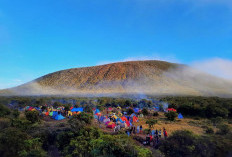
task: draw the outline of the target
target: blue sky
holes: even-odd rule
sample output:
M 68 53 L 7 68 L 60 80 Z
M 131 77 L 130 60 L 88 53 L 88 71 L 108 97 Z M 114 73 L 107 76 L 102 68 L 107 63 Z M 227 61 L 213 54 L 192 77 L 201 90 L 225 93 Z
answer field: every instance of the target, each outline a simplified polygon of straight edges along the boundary
M 0 0 L 0 89 L 11 87 L 24 83 L 45 74 L 64 69 L 86 66 L 89 66 L 118 61 L 144 59 L 158 59 L 190 64 L 197 61 L 202 61 L 214 58 L 226 59 L 229 63 L 232 59 L 232 4 L 231 0 L 96 0 L 19 0 Z

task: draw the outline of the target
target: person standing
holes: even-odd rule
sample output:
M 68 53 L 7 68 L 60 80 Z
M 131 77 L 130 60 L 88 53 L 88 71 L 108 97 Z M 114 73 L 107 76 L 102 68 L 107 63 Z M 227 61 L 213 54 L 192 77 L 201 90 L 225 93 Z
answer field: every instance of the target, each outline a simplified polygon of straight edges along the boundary
M 162 132 L 160 128 L 159 133 L 159 138 L 161 138 L 161 137 Z
M 142 133 L 142 124 L 140 127 L 140 133 Z
M 165 140 L 167 139 L 168 135 L 166 129 L 164 128 L 163 132 Z

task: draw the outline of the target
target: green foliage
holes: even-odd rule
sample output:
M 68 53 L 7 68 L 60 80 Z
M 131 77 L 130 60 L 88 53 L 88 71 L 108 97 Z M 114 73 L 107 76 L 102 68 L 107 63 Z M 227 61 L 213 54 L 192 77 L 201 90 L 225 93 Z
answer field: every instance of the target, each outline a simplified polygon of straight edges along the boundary
M 145 116 L 147 116 L 149 113 L 147 109 L 145 108 L 142 109 L 142 114 Z
M 26 119 L 30 121 L 32 123 L 39 122 L 40 121 L 39 112 L 37 111 L 26 111 L 25 113 Z
M 19 155 L 20 153 L 20 157 L 45 157 L 47 156 L 46 152 L 42 149 L 42 144 L 39 138 L 35 138 L 33 139 L 29 139 L 24 141 L 24 149 L 21 151 L 20 151 Z
M 68 104 L 64 105 L 64 110 L 66 111 L 70 111 L 70 109 L 72 105 L 71 104 Z
M 91 124 L 93 118 L 92 114 L 87 113 L 83 112 L 80 113 L 80 114 L 72 116 L 72 117 L 68 122 L 73 130 L 76 131 L 78 131 L 84 127 L 85 125 L 90 124 Z
M 31 121 L 30 121 L 26 119 L 12 119 L 11 122 L 11 126 L 14 127 L 18 128 L 24 131 L 29 130 L 27 129 L 31 128 Z
M 190 156 L 194 156 L 194 153 L 197 157 L 197 154 L 196 153 L 198 152 L 196 144 L 196 141 L 198 137 L 193 134 L 192 132 L 188 131 L 177 131 L 175 132 L 174 132 L 172 136 L 171 136 L 161 144 L 160 150 L 165 153 L 166 156 L 169 157 L 181 157 Z
M 228 117 L 229 111 L 225 108 L 223 108 L 221 104 L 214 104 L 212 105 L 208 105 L 206 108 L 206 115 L 208 118 L 217 117 L 224 117 L 222 118 Z
M 212 122 L 214 126 L 220 125 L 223 121 L 223 118 L 221 117 L 217 117 L 215 118 L 211 118 L 211 122 Z
M 218 126 L 219 130 L 217 133 L 223 135 L 228 134 L 230 131 L 230 129 L 229 125 L 223 124 L 222 124 Z
M 154 112 L 153 115 L 155 117 L 159 116 L 159 113 L 158 112 Z
M 208 134 L 214 134 L 214 132 L 213 128 L 209 127 L 206 127 L 205 133 L 206 132 Z
M 18 118 L 20 114 L 21 113 L 17 110 L 13 110 L 12 114 L 14 118 Z
M 211 118 L 215 117 L 219 117 L 228 118 L 226 117 L 232 118 L 232 99 L 221 98 L 215 97 L 166 97 L 159 100 L 164 101 L 165 101 L 169 103 L 171 105 L 176 105 L 177 107 L 178 112 L 182 113 L 184 115 L 195 116 Z
M 0 130 L 2 130 L 9 127 L 10 125 L 10 120 L 5 118 L 0 118 Z
M 128 108 L 126 112 L 127 112 L 128 115 L 132 115 L 130 114 L 134 113 L 134 110 L 130 108 Z
M 11 156 L 14 157 L 18 157 L 20 151 L 24 150 L 25 146 L 25 145 L 24 141 L 29 139 L 29 137 L 26 133 L 22 132 L 21 131 L 14 128 L 8 128 L 2 131 L 0 135 L 0 155 L 3 157 L 7 157 Z
M 173 111 L 169 111 L 168 113 L 165 113 L 166 118 L 171 121 L 174 121 L 178 115 L 177 113 Z
M 158 121 L 154 119 L 150 119 L 146 121 L 147 122 L 145 123 L 149 125 L 149 129 L 152 129 L 154 125 L 158 123 Z
M 134 156 L 147 157 L 151 157 L 152 155 L 151 151 L 148 149 L 135 146 L 134 142 L 126 136 L 124 135 L 104 135 L 99 138 L 95 140 L 92 140 L 91 144 L 94 149 L 91 151 L 93 156 L 110 156 L 114 157 L 119 156 L 126 156 L 130 157 Z
M 6 117 L 6 116 L 11 114 L 9 113 L 11 113 L 9 108 L 4 105 L 0 104 L 0 117 Z
M 90 105 L 86 105 L 84 108 L 84 112 L 90 113 L 94 112 L 92 110 L 92 108 Z

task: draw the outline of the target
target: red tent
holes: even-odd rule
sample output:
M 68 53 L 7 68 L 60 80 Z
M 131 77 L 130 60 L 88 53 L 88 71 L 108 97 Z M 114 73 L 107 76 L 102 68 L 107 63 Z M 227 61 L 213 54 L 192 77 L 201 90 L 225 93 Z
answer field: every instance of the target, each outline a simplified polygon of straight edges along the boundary
M 109 109 L 108 107 L 108 111 L 112 111 L 114 109 L 110 107 Z
M 49 114 L 49 112 L 46 112 L 45 115 L 48 116 Z
M 107 128 L 109 128 L 113 129 L 116 125 L 114 122 L 110 122 L 107 124 Z
M 172 108 L 168 108 L 167 111 L 172 111 L 176 112 L 176 109 Z
M 138 122 L 138 118 L 135 116 L 133 116 L 133 122 Z
M 29 107 L 28 111 L 32 111 L 34 108 L 33 107 Z

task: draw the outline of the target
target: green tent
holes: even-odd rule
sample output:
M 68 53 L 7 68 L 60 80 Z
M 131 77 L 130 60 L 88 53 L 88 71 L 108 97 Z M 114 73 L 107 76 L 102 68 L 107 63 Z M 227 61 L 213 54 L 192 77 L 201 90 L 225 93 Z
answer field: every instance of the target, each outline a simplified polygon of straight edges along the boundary
M 51 112 L 50 111 L 49 116 L 53 116 L 53 112 Z

